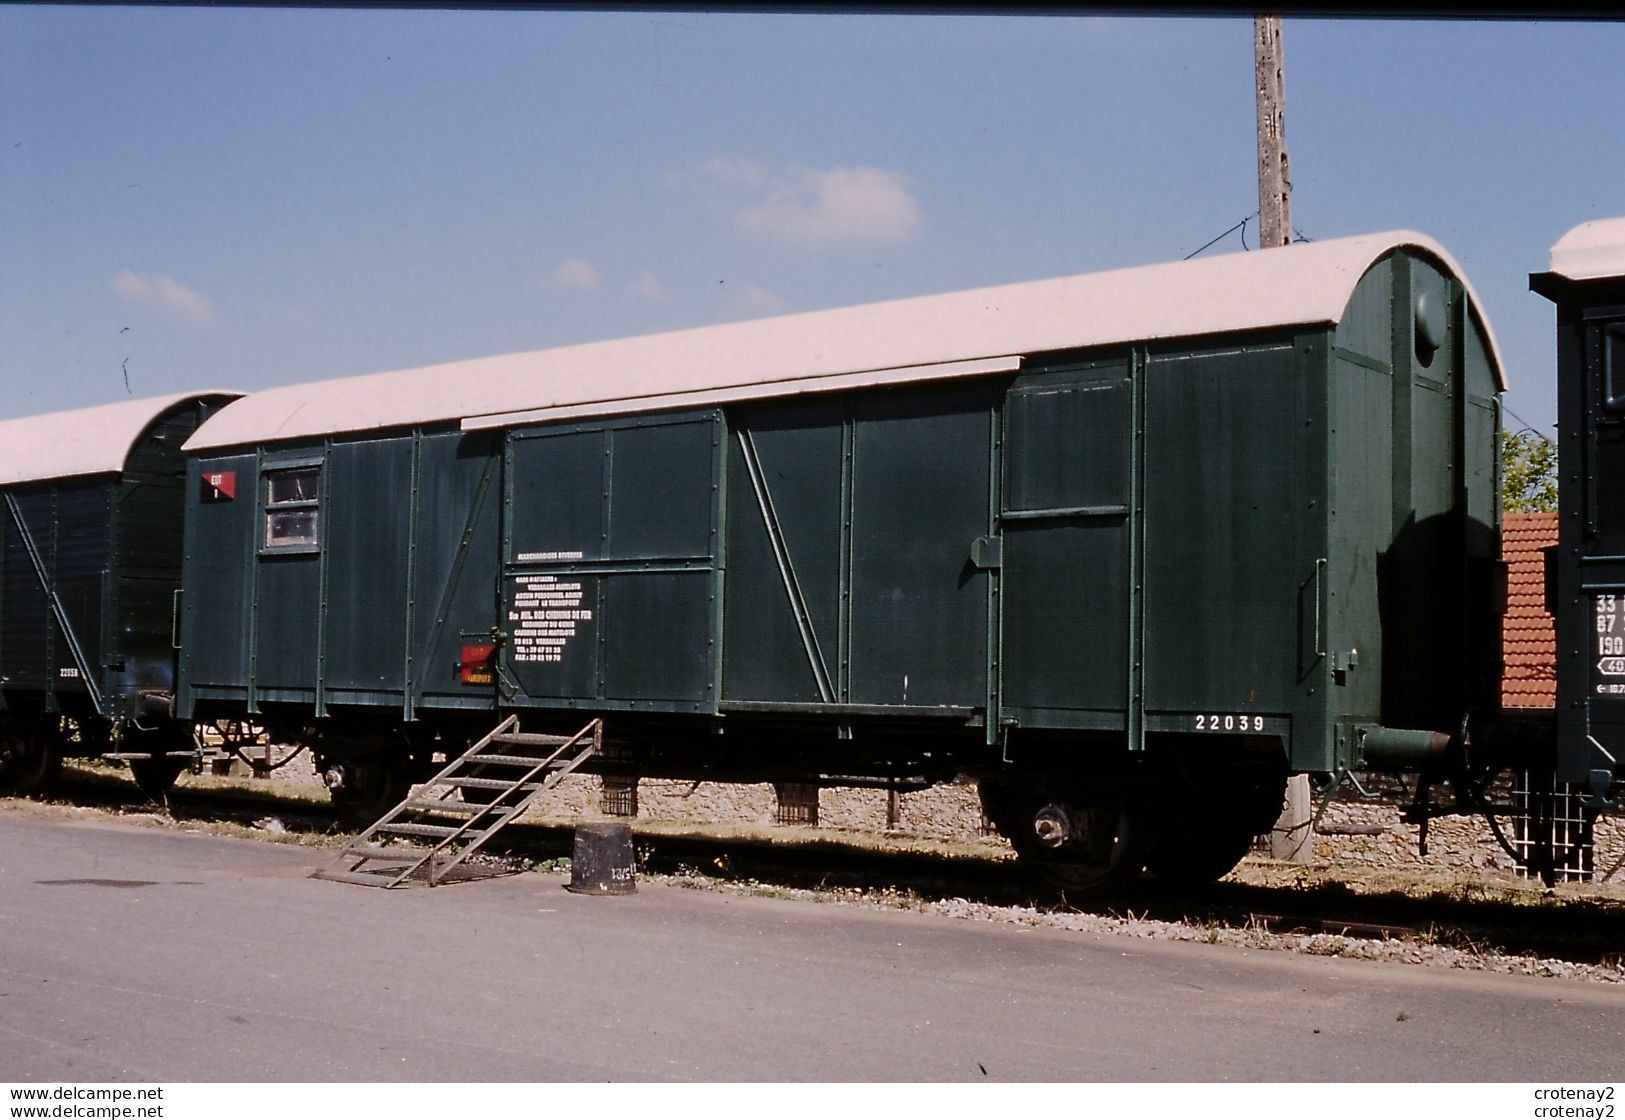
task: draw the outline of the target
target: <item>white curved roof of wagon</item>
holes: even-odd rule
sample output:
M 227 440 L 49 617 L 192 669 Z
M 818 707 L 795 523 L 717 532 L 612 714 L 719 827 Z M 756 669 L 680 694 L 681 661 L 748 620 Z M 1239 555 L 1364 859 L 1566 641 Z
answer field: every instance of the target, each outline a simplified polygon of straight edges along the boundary
M 498 427 L 538 420 L 704 406 L 737 400 L 1014 370 L 1025 354 L 1340 321 L 1360 278 L 1380 259 L 1403 247 L 1419 248 L 1460 278 L 1462 273 L 1444 249 L 1422 234 L 1399 232 L 1317 242 L 1311 244 L 806 313 L 272 389 L 253 394 L 210 419 L 185 446 L 195 450 L 459 421 L 464 428 Z M 1490 336 L 1491 357 L 1501 381 L 1499 354 Z
M 1625 276 L 1625 217 L 1588 221 L 1566 232 L 1551 249 L 1550 272 L 1574 281 L 1602 279 Z
M 0 485 L 123 472 L 130 454 L 150 426 L 172 408 L 205 397 L 240 397 L 240 393 L 227 390 L 206 390 L 155 397 L 126 400 L 99 406 L 0 421 Z

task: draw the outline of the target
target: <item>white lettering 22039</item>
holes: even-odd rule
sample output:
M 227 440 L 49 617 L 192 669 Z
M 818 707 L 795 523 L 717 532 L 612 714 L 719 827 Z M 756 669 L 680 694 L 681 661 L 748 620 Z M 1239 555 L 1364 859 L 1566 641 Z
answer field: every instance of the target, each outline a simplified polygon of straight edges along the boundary
M 1195 730 L 1211 732 L 1262 732 L 1264 728 L 1264 717 L 1257 715 L 1235 714 L 1198 714 L 1195 718 Z

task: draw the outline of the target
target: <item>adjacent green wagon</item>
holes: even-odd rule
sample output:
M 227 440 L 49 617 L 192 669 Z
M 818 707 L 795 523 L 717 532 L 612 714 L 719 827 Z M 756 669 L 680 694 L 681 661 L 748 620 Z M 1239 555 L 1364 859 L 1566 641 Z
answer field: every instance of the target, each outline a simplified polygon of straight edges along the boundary
M 191 744 L 191 734 L 172 719 L 175 682 L 175 600 L 180 585 L 185 466 L 182 445 L 206 416 L 235 398 L 235 393 L 181 394 L 0 422 L 0 779 L 32 790 L 47 781 L 60 756 L 103 754 L 124 739 L 133 753 L 164 754 L 170 746 Z M 168 786 L 179 766 L 142 759 L 137 774 L 146 784 Z

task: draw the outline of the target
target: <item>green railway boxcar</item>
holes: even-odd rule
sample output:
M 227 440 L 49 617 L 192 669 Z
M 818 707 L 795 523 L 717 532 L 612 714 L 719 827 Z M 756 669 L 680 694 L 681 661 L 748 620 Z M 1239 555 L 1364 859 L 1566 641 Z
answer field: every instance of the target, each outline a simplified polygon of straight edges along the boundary
M 160 753 L 175 741 L 190 743 L 190 733 L 171 719 L 175 684 L 174 603 L 180 584 L 185 462 L 181 447 L 202 421 L 237 394 L 214 392 L 175 395 L 0 422 L 0 743 L 0 779 L 31 789 L 45 783 L 62 754 L 101 754 L 121 742 L 133 753 Z M 171 761 L 136 760 L 137 775 L 144 785 L 166 788 L 180 768 Z
M 1277 814 L 1287 773 L 1419 765 L 1497 703 L 1499 356 L 1470 284 L 1440 246 L 1419 234 L 1393 233 L 837 310 L 270 390 L 227 408 L 188 443 L 195 479 L 226 471 L 244 480 L 235 503 L 195 500 L 188 524 L 182 711 L 248 710 L 313 742 L 341 788 L 393 792 L 392 768 L 507 712 L 561 725 L 602 713 L 616 751 L 605 765 L 632 774 L 904 786 L 976 774 L 990 817 L 1025 856 L 1063 882 L 1097 886 L 1149 865 L 1171 879 L 1222 875 Z

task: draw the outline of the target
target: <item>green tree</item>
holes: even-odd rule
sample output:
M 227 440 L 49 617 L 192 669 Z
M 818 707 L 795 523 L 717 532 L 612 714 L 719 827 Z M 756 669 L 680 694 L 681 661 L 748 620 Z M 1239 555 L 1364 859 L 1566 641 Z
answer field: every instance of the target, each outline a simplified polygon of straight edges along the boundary
M 1516 432 L 1502 431 L 1502 504 L 1504 512 L 1549 512 L 1558 510 L 1557 448 L 1554 441 L 1529 428 Z

